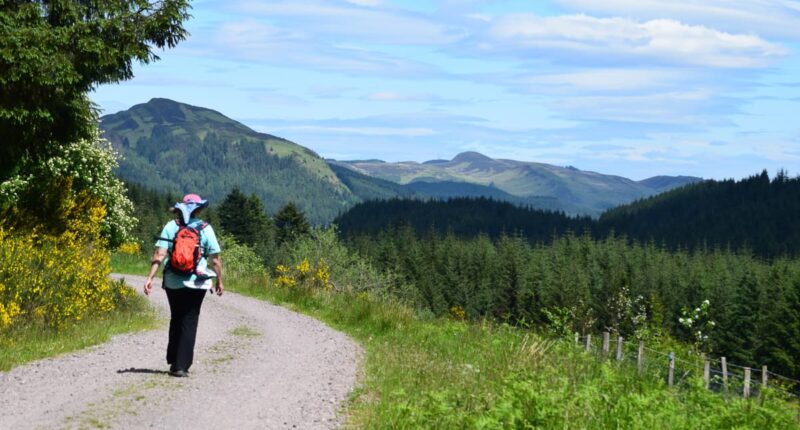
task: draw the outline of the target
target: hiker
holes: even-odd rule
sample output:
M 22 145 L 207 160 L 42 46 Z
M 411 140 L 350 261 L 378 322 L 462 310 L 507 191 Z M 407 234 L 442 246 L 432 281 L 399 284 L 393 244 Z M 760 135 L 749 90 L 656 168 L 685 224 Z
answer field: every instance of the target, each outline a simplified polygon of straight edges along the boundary
M 169 374 L 176 377 L 186 377 L 193 361 L 193 354 L 200 309 L 207 291 L 211 290 L 214 283 L 214 291 L 221 296 L 224 291 L 222 279 L 222 263 L 219 255 L 221 250 L 212 227 L 198 218 L 199 211 L 208 206 L 208 201 L 201 199 L 197 194 L 187 194 L 182 201 L 177 203 L 170 210 L 176 214 L 176 218 L 165 225 L 156 243 L 149 274 L 144 286 L 144 294 L 149 295 L 152 290 L 152 281 L 159 268 L 165 261 L 163 273 L 163 287 L 167 294 L 171 315 L 166 359 L 170 367 Z M 208 269 L 209 262 L 213 269 Z

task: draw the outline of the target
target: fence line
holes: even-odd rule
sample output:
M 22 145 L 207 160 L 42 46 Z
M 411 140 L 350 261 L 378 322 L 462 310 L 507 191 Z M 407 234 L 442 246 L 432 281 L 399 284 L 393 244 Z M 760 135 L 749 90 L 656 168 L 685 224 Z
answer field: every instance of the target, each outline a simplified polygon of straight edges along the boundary
M 602 342 L 599 349 L 592 343 L 592 334 L 582 336 L 575 331 L 574 337 L 576 345 L 580 346 L 583 350 L 599 353 L 603 359 L 611 359 L 610 353 L 611 345 L 615 345 L 614 359 L 619 362 L 636 361 L 637 373 L 641 374 L 650 364 L 646 362 L 646 352 L 667 359 L 667 382 L 669 387 L 673 387 L 675 383 L 676 368 L 679 362 L 682 369 L 688 368 L 677 380 L 678 385 L 694 371 L 698 369 L 702 371 L 705 388 L 710 390 L 738 394 L 745 398 L 761 396 L 763 389 L 768 388 L 800 401 L 800 395 L 794 392 L 786 390 L 778 385 L 769 383 L 770 378 L 781 380 L 792 385 L 794 389 L 800 388 L 800 380 L 788 377 L 769 371 L 766 365 L 754 368 L 743 366 L 728 362 L 726 357 L 712 358 L 702 356 L 702 365 L 697 364 L 697 360 L 676 359 L 674 352 L 664 352 L 646 346 L 643 341 L 639 341 L 637 347 L 631 342 L 625 343 L 622 335 L 612 339 L 609 332 L 602 332 Z M 634 349 L 627 353 L 625 349 L 626 345 Z M 798 421 L 800 421 L 800 403 L 798 405 Z M 715 368 L 712 364 L 719 363 L 721 368 Z M 760 378 L 752 376 L 760 374 Z M 657 365 L 662 368 L 663 364 Z

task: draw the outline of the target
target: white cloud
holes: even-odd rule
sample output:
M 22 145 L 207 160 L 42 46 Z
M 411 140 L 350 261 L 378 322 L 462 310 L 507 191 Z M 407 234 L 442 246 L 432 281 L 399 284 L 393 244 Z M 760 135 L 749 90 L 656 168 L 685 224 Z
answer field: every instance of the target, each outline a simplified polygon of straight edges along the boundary
M 463 100 L 457 100 L 445 98 L 429 93 L 409 93 L 393 91 L 377 91 L 366 95 L 365 99 L 370 101 L 389 102 L 424 102 L 440 104 L 446 104 L 458 102 L 463 102 Z
M 558 2 L 579 12 L 604 14 L 608 16 L 624 16 L 647 20 L 668 18 L 687 23 L 706 26 L 734 33 L 793 38 L 800 38 L 800 3 L 793 0 L 612 0 L 558 0 Z
M 517 83 L 531 91 L 562 94 L 564 93 L 613 92 L 651 91 L 670 87 L 678 83 L 684 83 L 688 80 L 686 73 L 676 70 L 650 69 L 597 68 L 526 76 L 515 79 Z
M 584 60 L 596 65 L 605 61 L 626 61 L 645 64 L 657 63 L 724 68 L 755 68 L 768 66 L 772 60 L 787 53 L 782 47 L 750 34 L 732 34 L 697 25 L 689 25 L 670 19 L 658 19 L 640 22 L 627 18 L 597 18 L 585 15 L 568 15 L 552 17 L 545 17 L 529 14 L 511 14 L 492 19 L 485 37 L 477 42 L 478 49 L 487 52 L 504 52 L 519 55 L 520 52 L 541 53 L 551 60 L 572 62 Z
M 379 52 L 349 46 L 325 44 L 316 36 L 303 33 L 298 30 L 289 30 L 251 19 L 237 21 L 225 22 L 218 27 L 216 37 L 210 38 L 208 47 L 215 50 L 215 54 L 224 58 L 235 58 L 282 66 L 294 66 L 307 67 L 317 70 L 335 71 L 358 74 L 375 74 L 383 76 L 410 76 L 429 75 L 439 73 L 432 66 Z
M 413 127 L 384 127 L 364 126 L 354 127 L 332 126 L 299 125 L 297 126 L 276 127 L 281 131 L 304 132 L 317 132 L 339 134 L 348 134 L 368 136 L 389 136 L 412 137 L 418 137 L 431 136 L 438 133 L 431 128 Z
M 346 38 L 360 42 L 393 44 L 436 45 L 452 42 L 464 36 L 461 33 L 448 27 L 444 22 L 440 22 L 426 16 L 405 11 L 380 6 L 380 2 L 368 0 L 356 0 L 357 5 L 335 2 L 279 2 L 245 1 L 238 3 L 237 9 L 250 15 L 272 20 L 278 18 L 291 19 L 293 27 L 302 28 L 308 33 L 319 37 L 326 36 L 338 39 Z M 366 5 L 373 6 L 368 8 L 360 7 Z
M 392 102 L 401 101 L 415 101 L 426 100 L 430 98 L 428 95 L 424 95 L 404 94 L 392 91 L 380 91 L 369 94 L 366 98 L 373 101 L 388 101 Z
M 692 89 L 694 90 L 672 91 L 641 95 L 574 96 L 555 100 L 551 103 L 552 107 L 568 115 L 572 118 L 593 121 L 610 121 L 622 123 L 674 124 L 685 128 L 710 125 L 712 113 L 719 113 L 718 102 L 711 91 L 702 89 Z
M 348 3 L 354 4 L 360 6 L 374 7 L 382 4 L 382 0 L 347 0 Z

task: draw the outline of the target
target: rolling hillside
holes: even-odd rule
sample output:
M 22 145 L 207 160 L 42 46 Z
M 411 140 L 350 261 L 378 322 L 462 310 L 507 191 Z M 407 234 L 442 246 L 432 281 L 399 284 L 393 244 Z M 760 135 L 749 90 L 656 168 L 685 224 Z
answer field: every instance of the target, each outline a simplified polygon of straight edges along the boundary
M 176 194 L 196 191 L 214 201 L 219 201 L 236 185 L 246 194 L 254 193 L 264 201 L 268 211 L 274 213 L 292 199 L 305 211 L 312 222 L 325 224 L 340 212 L 360 200 L 340 180 L 324 160 L 312 151 L 287 140 L 255 131 L 215 111 L 164 99 L 153 99 L 146 103 L 134 106 L 129 110 L 101 117 L 101 127 L 107 137 L 124 158 L 120 161 L 119 175 L 122 179 Z
M 401 184 L 413 184 L 417 182 L 436 183 L 468 183 L 486 186 L 498 190 L 491 194 L 480 194 L 486 197 L 495 197 L 500 192 L 530 201 L 534 207 L 561 210 L 573 214 L 599 215 L 604 210 L 696 181 L 701 178 L 661 176 L 638 182 L 622 177 L 580 170 L 572 167 L 562 167 L 539 163 L 491 158 L 476 152 L 464 152 L 449 160 L 432 160 L 424 163 L 410 162 L 388 163 L 378 160 L 333 162 L 364 174 Z M 537 200 L 546 204 L 536 204 Z

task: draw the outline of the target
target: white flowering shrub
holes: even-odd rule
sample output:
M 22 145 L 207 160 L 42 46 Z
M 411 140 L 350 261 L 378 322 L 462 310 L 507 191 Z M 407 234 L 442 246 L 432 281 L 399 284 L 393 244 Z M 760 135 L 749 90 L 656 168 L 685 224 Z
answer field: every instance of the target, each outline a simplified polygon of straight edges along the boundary
M 685 308 L 682 311 L 682 315 L 678 320 L 681 325 L 689 331 L 694 341 L 695 350 L 699 352 L 710 353 L 710 346 L 709 337 L 716 324 L 710 317 L 710 300 L 704 300 L 699 307 L 693 309 Z
M 130 232 L 137 221 L 133 215 L 133 204 L 125 194 L 125 185 L 114 175 L 113 170 L 118 166 L 116 153 L 108 141 L 99 137 L 99 130 L 95 130 L 94 135 L 91 139 L 56 146 L 45 160 L 26 160 L 21 167 L 19 174 L 0 183 L 0 207 L 12 207 L 20 203 L 21 198 L 43 184 L 50 183 L 59 178 L 72 178 L 72 191 L 76 193 L 86 191 L 89 195 L 98 199 L 105 205 L 106 215 L 101 222 L 101 233 L 112 248 L 131 240 Z

